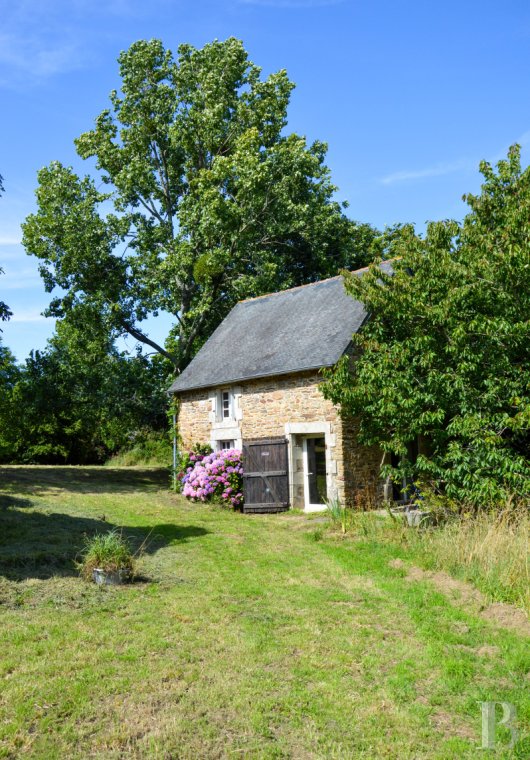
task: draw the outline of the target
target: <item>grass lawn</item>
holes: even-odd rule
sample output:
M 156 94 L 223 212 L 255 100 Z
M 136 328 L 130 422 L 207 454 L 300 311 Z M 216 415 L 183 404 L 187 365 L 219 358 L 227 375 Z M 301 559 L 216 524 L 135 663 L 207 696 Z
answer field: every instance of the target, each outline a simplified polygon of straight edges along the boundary
M 407 580 L 396 550 L 370 539 L 346 540 L 327 532 L 323 522 L 294 513 L 272 516 L 246 516 L 186 502 L 166 491 L 166 474 L 156 470 L 89 468 L 1 467 L 0 476 L 0 757 L 57 758 L 458 758 L 530 756 L 529 655 L 528 638 L 483 619 L 477 612 L 452 602 L 427 579 Z M 141 581 L 124 587 L 100 589 L 79 579 L 72 564 L 85 535 L 114 526 L 122 526 L 137 547 L 149 535 L 146 552 L 140 561 Z M 523 737 L 512 751 L 507 748 L 508 732 L 500 728 L 496 751 L 482 752 L 480 701 L 508 701 L 515 704 Z

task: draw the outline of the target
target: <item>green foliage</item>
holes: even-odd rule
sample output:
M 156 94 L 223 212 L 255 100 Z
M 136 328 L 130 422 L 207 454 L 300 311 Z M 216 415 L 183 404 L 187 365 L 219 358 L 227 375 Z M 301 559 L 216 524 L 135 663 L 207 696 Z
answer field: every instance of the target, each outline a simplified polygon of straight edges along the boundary
M 21 372 L 16 363 L 15 358 L 9 349 L 3 345 L 0 339 L 0 462 L 9 461 L 12 451 L 12 447 L 9 441 L 10 435 L 8 431 L 13 429 L 17 422 L 16 416 L 13 415 L 13 407 L 12 402 L 13 390 L 19 380 Z
M 12 312 L 6 303 L 0 300 L 0 321 L 5 321 L 9 320 L 12 315 Z M 0 274 L 4 274 L 4 270 L 0 267 Z M 0 328 L 0 334 L 2 331 Z
M 214 452 L 210 444 L 202 443 L 195 443 L 189 451 L 180 452 L 179 459 L 179 468 L 185 470 L 188 466 L 192 466 L 197 461 L 197 457 L 204 457 Z
M 172 446 L 166 431 L 152 431 L 148 429 L 134 431 L 130 436 L 130 442 L 107 460 L 104 465 L 111 467 L 138 466 L 151 467 L 155 466 L 168 467 L 172 459 Z
M 75 144 L 82 159 L 95 159 L 99 178 L 80 177 L 57 161 L 38 172 L 37 212 L 28 217 L 23 227 L 26 250 L 41 259 L 41 274 L 50 293 L 57 285 L 64 293 L 52 300 L 49 313 L 61 317 L 88 305 L 118 334 L 128 333 L 172 361 L 174 367 L 181 370 L 237 300 L 334 275 L 340 267 L 355 267 L 365 263 L 376 232 L 369 226 L 351 223 L 333 197 L 336 191 L 325 164 L 326 146 L 318 141 L 308 146 L 304 137 L 285 133 L 292 84 L 283 69 L 263 80 L 260 69 L 250 62 L 241 42 L 233 38 L 208 44 L 203 49 L 181 44 L 176 59 L 158 40 L 138 41 L 120 55 L 121 92 L 111 92 L 110 106 L 97 117 L 94 129 L 80 136 Z M 164 348 L 148 338 L 138 325 L 150 314 L 162 309 L 176 317 Z M 101 181 L 108 192 L 100 192 Z
M 33 352 L 22 367 L 16 368 L 9 352 L 5 349 L 0 354 L 0 381 L 5 391 L 0 400 L 0 461 L 79 464 L 103 462 L 114 452 L 130 445 L 145 430 L 165 430 L 165 388 L 167 384 L 167 375 L 162 363 L 138 354 L 132 357 L 117 351 L 102 324 L 96 330 L 97 320 L 92 314 L 85 324 L 64 320 L 58 323 L 55 334 L 44 351 Z
M 484 180 L 480 196 L 466 195 L 470 210 L 461 226 L 453 220 L 429 224 L 425 237 L 416 236 L 411 228 L 403 228 L 388 248 L 396 257 L 393 276 L 385 274 L 374 265 L 365 277 L 346 277 L 348 291 L 365 304 L 372 318 L 354 340 L 357 351 L 355 362 L 345 358 L 329 375 L 323 393 L 342 406 L 344 413 L 360 416 L 360 439 L 404 458 L 401 466 L 393 471 L 397 477 L 412 476 L 453 498 L 477 507 L 504 503 L 508 497 L 523 497 L 530 492 L 530 338 L 530 170 L 521 170 L 518 146 L 514 146 L 495 172 L 487 162 L 480 165 Z M 424 443 L 416 462 L 406 459 L 409 445 L 420 436 Z
M 104 534 L 97 534 L 90 537 L 86 537 L 81 559 L 77 566 L 84 580 L 92 580 L 94 569 L 101 569 L 107 572 L 123 570 L 127 576 L 132 576 L 134 569 L 134 556 L 127 538 L 116 528 Z

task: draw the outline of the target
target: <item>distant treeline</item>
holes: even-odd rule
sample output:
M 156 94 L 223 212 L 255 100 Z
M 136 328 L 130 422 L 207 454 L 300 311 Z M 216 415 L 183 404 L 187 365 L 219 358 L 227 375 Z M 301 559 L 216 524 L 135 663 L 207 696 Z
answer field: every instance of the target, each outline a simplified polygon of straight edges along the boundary
M 167 438 L 166 418 L 168 373 L 163 361 L 150 359 L 140 354 L 130 357 L 116 350 L 111 340 L 100 334 L 63 322 L 57 325 L 57 331 L 44 351 L 34 351 L 22 365 L 17 365 L 9 349 L 0 344 L 0 463 L 100 464 L 117 452 L 142 445 L 154 437 Z

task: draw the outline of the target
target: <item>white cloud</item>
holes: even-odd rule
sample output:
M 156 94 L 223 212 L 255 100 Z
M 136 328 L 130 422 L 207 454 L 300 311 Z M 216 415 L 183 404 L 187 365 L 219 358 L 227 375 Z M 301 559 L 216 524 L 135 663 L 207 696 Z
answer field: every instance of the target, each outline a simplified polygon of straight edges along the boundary
M 404 170 L 389 174 L 379 180 L 381 184 L 389 185 L 401 182 L 420 180 L 435 177 L 441 176 L 457 172 L 468 168 L 468 161 L 457 161 L 459 162 L 437 164 L 437 165 L 423 169 L 415 170 Z
M 3 70 L 0 80 L 2 86 L 17 87 L 23 82 L 27 85 L 51 76 L 78 68 L 82 60 L 82 56 L 76 42 L 67 40 L 62 42 L 46 41 L 37 34 L 25 35 L 17 31 L 0 34 L 0 64 Z
M 38 287 L 43 288 L 42 280 L 35 268 L 25 267 L 18 270 L 7 266 L 3 266 L 4 272 L 0 281 L 0 287 L 2 291 L 7 290 L 17 290 Z
M 4 237 L 0 236 L 0 246 L 10 246 L 17 245 L 21 244 L 21 239 L 16 237 L 10 237 L 8 236 Z
M 44 316 L 36 310 L 22 310 L 14 313 L 9 322 L 20 323 L 26 323 L 45 322 L 52 318 L 48 318 Z
M 18 0 L 14 3 L 0 0 L 0 15 L 2 19 L 2 27 L 0 35 L 0 85 L 13 88 L 24 86 L 61 73 L 83 68 L 96 54 L 99 33 L 102 28 L 108 31 L 109 27 L 118 18 L 128 19 L 146 12 L 146 5 L 138 0 L 30 0 Z M 153 0 L 159 4 L 162 0 Z
M 389 185 L 405 182 L 415 181 L 452 174 L 461 171 L 472 170 L 477 171 L 481 159 L 477 159 L 473 161 L 467 160 L 461 160 L 453 162 L 440 163 L 423 169 L 413 170 L 404 170 L 389 174 L 379 179 L 380 184 Z M 491 164 L 495 165 L 501 160 L 506 159 L 510 145 L 517 143 L 524 148 L 530 146 L 530 129 L 512 141 L 492 157 L 488 159 Z

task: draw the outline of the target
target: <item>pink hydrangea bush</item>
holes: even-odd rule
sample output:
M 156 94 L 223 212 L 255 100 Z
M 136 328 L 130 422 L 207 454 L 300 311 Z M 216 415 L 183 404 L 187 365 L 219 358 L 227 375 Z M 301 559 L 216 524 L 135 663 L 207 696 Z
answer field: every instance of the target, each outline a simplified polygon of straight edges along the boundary
M 191 500 L 204 502 L 218 499 L 222 503 L 237 509 L 243 504 L 242 479 L 243 472 L 242 463 L 242 452 L 237 449 L 220 450 L 207 455 L 194 454 L 181 479 L 182 487 L 182 494 Z

